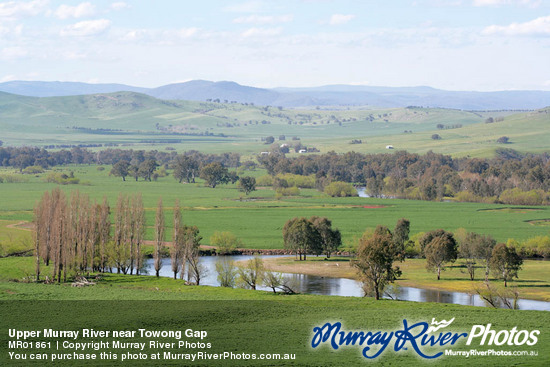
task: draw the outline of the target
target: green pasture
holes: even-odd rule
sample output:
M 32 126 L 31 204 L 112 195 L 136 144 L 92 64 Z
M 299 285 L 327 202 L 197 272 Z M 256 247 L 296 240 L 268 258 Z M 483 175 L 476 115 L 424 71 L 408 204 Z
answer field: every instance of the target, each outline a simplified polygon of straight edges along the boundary
M 517 350 L 538 351 L 538 357 L 474 357 L 464 358 L 443 356 L 433 362 L 451 366 L 482 364 L 488 366 L 514 365 L 523 366 L 542 366 L 550 363 L 550 345 L 545 342 L 550 336 L 550 313 L 542 311 L 518 311 L 454 305 L 383 300 L 376 301 L 371 298 L 335 297 L 308 295 L 282 295 L 269 292 L 201 286 L 185 286 L 181 281 L 168 278 L 107 274 L 91 279 L 98 284 L 78 289 L 67 284 L 41 284 L 9 281 L 3 276 L 0 281 L 0 311 L 3 316 L 0 326 L 0 364 L 9 366 L 42 364 L 26 360 L 23 364 L 8 359 L 8 329 L 39 330 L 50 328 L 61 330 L 79 330 L 83 328 L 98 330 L 136 330 L 140 328 L 151 330 L 206 330 L 212 347 L 209 352 L 237 351 L 251 353 L 296 353 L 296 361 L 276 361 L 275 365 L 324 366 L 357 365 L 368 363 L 361 355 L 362 348 L 348 346 L 335 351 L 325 345 L 313 350 L 310 346 L 314 326 L 321 326 L 326 322 L 342 322 L 344 330 L 402 330 L 404 318 L 408 323 L 456 318 L 449 330 L 456 332 L 470 332 L 473 325 L 485 325 L 491 322 L 493 330 L 513 329 L 540 330 L 539 341 L 535 346 L 499 346 L 498 350 Z M 395 353 L 391 347 L 374 361 L 389 365 L 417 365 L 423 362 L 410 348 Z M 22 275 L 32 268 L 32 258 L 0 258 L 0 274 Z M 452 347 L 453 350 L 490 350 L 496 346 L 480 345 L 478 341 L 468 347 L 463 340 Z M 224 361 L 219 365 L 274 365 L 274 362 L 242 361 Z M 110 361 L 71 361 L 60 364 L 75 365 L 110 365 Z M 424 347 L 423 351 L 431 354 L 444 349 Z M 213 365 L 213 361 L 201 361 L 198 365 Z M 126 341 L 141 342 L 145 340 L 135 337 Z M 133 364 L 152 365 L 139 361 Z M 37 312 L 48 317 L 36 317 Z M 80 338 L 76 341 L 91 341 Z M 177 364 L 167 362 L 162 365 Z
M 484 234 L 490 234 L 499 241 L 505 241 L 509 238 L 522 240 L 539 235 L 548 235 L 549 231 L 544 220 L 550 218 L 550 207 L 532 207 L 515 210 L 512 206 L 492 204 L 418 201 L 408 200 L 361 198 L 332 198 L 315 190 L 302 189 L 299 197 L 276 198 L 274 190 L 260 189 L 246 196 L 233 185 L 220 185 L 214 189 L 204 186 L 200 180 L 194 184 L 179 184 L 171 175 L 152 182 L 126 180 L 108 175 L 110 167 L 105 165 L 105 170 L 99 172 L 96 166 L 72 166 L 61 168 L 63 172 L 73 171 L 83 184 L 62 186 L 62 190 L 69 192 L 76 190 L 88 195 L 93 200 L 102 201 L 103 197 L 107 198 L 113 211 L 119 193 L 131 194 L 141 192 L 143 197 L 148 227 L 153 226 L 157 201 L 162 196 L 165 209 L 167 228 L 171 227 L 172 209 L 177 198 L 184 209 L 183 217 L 185 223 L 198 226 L 204 239 L 202 243 L 208 246 L 210 236 L 216 231 L 230 231 L 240 238 L 246 248 L 282 248 L 282 227 L 287 220 L 296 217 L 326 216 L 341 230 L 345 247 L 351 247 L 367 228 L 373 228 L 380 224 L 393 228 L 399 218 L 408 218 L 411 222 L 411 234 L 441 228 L 451 231 L 460 228 Z M 44 182 L 45 173 L 37 176 L 24 175 L 26 182 L 0 184 L 0 195 L 2 202 L 0 209 L 0 220 L 21 221 L 31 221 L 33 207 L 46 190 L 52 190 L 57 185 Z M 13 170 L 1 170 L 0 175 L 8 172 L 15 174 Z M 10 229 L 8 233 L 17 233 L 21 230 Z M 251 171 L 251 175 L 259 175 L 260 171 Z M 152 231 L 148 230 L 148 238 L 152 240 Z M 0 244 L 3 237 L 0 229 Z
M 335 151 L 339 152 L 354 151 L 373 153 L 385 152 L 387 145 L 417 153 L 433 152 L 463 156 L 467 155 L 487 157 L 494 155 L 495 149 L 504 146 L 495 142 L 500 136 L 508 136 L 511 142 L 505 146 L 523 152 L 541 152 L 547 150 L 547 142 L 550 137 L 548 109 L 518 113 L 510 111 L 475 112 L 436 108 L 396 108 L 382 109 L 359 107 L 344 109 L 286 109 L 238 104 L 185 101 L 166 101 L 135 93 L 121 92 L 102 95 L 39 98 L 0 94 L 2 140 L 7 145 L 117 144 L 122 148 L 163 150 L 168 147 L 181 151 L 192 149 L 213 153 L 232 151 L 250 155 L 272 149 L 261 141 L 262 137 L 275 136 L 276 145 L 293 142 L 291 137 L 299 137 L 305 146 L 318 148 L 322 152 Z M 505 120 L 489 124 L 484 123 L 487 117 L 501 117 Z M 436 129 L 439 124 L 449 127 L 460 125 L 460 128 Z M 440 134 L 442 140 L 432 140 L 432 134 Z M 353 139 L 362 139 L 362 144 L 350 144 Z M 283 142 L 277 140 L 280 135 L 287 137 Z

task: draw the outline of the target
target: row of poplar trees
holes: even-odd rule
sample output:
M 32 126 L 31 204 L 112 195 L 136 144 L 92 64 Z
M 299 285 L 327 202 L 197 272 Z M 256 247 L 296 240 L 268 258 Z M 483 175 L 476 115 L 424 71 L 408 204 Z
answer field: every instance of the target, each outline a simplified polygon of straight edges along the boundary
M 144 267 L 144 256 L 142 247 L 144 243 L 146 227 L 145 212 L 141 194 L 128 195 L 120 194 L 113 215 L 114 224 L 111 220 L 111 209 L 106 199 L 99 203 L 90 201 L 89 197 L 76 191 L 68 196 L 57 188 L 49 192 L 45 192 L 40 201 L 36 204 L 34 212 L 36 267 L 36 279 L 40 281 L 41 265 L 51 266 L 51 281 L 64 282 L 71 277 L 94 272 L 113 272 L 139 275 Z M 180 279 L 193 279 L 197 283 L 200 279 L 200 267 L 198 262 L 200 237 L 197 227 L 184 225 L 179 201 L 175 201 L 173 242 L 170 247 L 171 266 L 175 279 L 179 273 Z M 165 221 L 162 199 L 158 201 L 154 229 L 153 254 L 156 276 L 159 276 L 166 244 Z

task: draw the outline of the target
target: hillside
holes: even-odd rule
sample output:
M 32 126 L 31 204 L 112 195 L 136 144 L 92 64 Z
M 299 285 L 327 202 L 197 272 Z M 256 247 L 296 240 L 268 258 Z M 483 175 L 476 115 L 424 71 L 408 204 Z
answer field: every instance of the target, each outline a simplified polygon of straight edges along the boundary
M 471 110 L 498 110 L 537 109 L 550 105 L 550 91 L 504 91 L 486 92 L 441 90 L 429 87 L 386 87 L 343 85 L 333 85 L 309 88 L 280 88 L 268 89 L 245 86 L 229 81 L 216 82 L 201 80 L 194 80 L 188 82 L 171 84 L 154 88 L 143 88 L 119 84 L 92 84 L 68 82 L 15 81 L 0 83 L 0 91 L 22 95 L 40 97 L 80 95 L 126 91 L 138 92 L 161 99 L 205 101 L 209 100 L 232 101 L 266 106 L 301 107 L 330 106 L 366 106 L 382 108 L 390 108 L 414 106 L 449 108 Z
M 297 142 L 293 137 L 299 138 L 302 144 L 325 151 L 341 151 L 382 152 L 389 143 L 398 149 L 421 152 L 431 150 L 458 155 L 470 154 L 490 156 L 497 147 L 508 147 L 521 151 L 545 151 L 545 138 L 550 138 L 548 109 L 525 113 L 499 112 L 487 112 L 483 113 L 439 108 L 343 109 L 287 109 L 280 107 L 265 107 L 246 104 L 185 101 L 168 101 L 133 92 L 57 97 L 29 97 L 0 93 L 0 128 L 3 133 L 1 140 L 7 145 L 63 146 L 72 145 L 122 145 L 142 148 L 156 144 L 170 145 L 178 150 L 233 151 L 252 154 L 271 149 L 261 139 L 268 136 L 285 137 L 285 142 L 292 145 Z M 509 136 L 511 144 L 497 144 L 496 140 L 501 136 Z M 496 122 L 488 124 L 484 121 L 491 116 Z M 436 133 L 442 136 L 441 140 L 430 139 Z M 361 144 L 350 144 L 352 140 L 361 140 Z

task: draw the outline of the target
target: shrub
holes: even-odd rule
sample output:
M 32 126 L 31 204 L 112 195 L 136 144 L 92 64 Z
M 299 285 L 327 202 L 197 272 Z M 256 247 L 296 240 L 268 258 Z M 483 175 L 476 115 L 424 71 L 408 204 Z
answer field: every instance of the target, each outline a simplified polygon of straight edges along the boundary
M 69 176 L 63 173 L 56 172 L 52 172 L 46 176 L 45 181 L 49 183 L 56 183 L 62 185 L 75 184 L 79 184 L 80 181 L 81 180 L 73 176 Z
M 40 166 L 29 166 L 22 170 L 23 175 L 24 174 L 36 174 L 43 173 L 44 171 L 44 169 Z
M 502 203 L 516 205 L 541 205 L 545 203 L 549 200 L 548 195 L 542 190 L 537 190 L 523 191 L 517 187 L 512 189 L 508 189 L 503 191 L 500 196 L 499 199 Z
M 269 175 L 264 175 L 257 178 L 256 179 L 256 185 L 264 187 L 265 186 L 272 186 L 273 184 L 273 177 Z
M 353 185 L 349 183 L 339 181 L 335 181 L 326 186 L 324 190 L 325 193 L 333 197 L 347 197 L 358 196 L 357 192 Z
M 27 177 L 23 177 L 22 175 L 10 174 L 4 174 L 0 176 L 0 184 L 1 182 L 10 183 L 25 183 L 29 181 Z
M 277 174 L 276 178 L 286 181 L 289 187 L 295 186 L 299 188 L 315 188 L 315 175 L 311 175 L 307 176 L 292 174 L 289 173 L 285 174 Z
M 300 191 L 298 187 L 292 186 L 294 187 L 281 188 L 277 189 L 276 192 L 278 196 L 298 196 L 300 195 Z
M 461 202 L 473 202 L 488 203 L 492 204 L 497 202 L 497 197 L 495 196 L 488 197 L 484 197 L 477 195 L 465 190 L 466 191 L 461 191 L 454 196 L 454 200 Z
M 237 247 L 242 246 L 242 242 L 231 232 L 221 232 L 215 231 L 213 235 L 210 238 L 210 244 L 217 247 L 217 253 L 222 254 L 231 254 Z
M 521 256 L 528 257 L 536 257 L 534 256 L 546 257 L 550 256 L 550 236 L 536 236 L 531 238 L 530 238 L 519 245 L 518 251 Z

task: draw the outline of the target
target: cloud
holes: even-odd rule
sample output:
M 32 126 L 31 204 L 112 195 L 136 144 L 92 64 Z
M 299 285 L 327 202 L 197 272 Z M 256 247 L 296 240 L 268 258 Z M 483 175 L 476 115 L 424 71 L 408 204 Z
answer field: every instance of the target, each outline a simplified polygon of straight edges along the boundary
M 136 29 L 128 31 L 119 38 L 123 41 L 136 41 L 141 39 L 147 35 L 147 30 L 141 29 Z
M 267 16 L 253 15 L 240 17 L 233 20 L 233 23 L 244 24 L 256 24 L 260 25 L 271 24 L 285 23 L 290 22 L 294 19 L 292 14 L 286 14 L 288 15 L 274 16 Z
M 230 5 L 223 8 L 223 10 L 227 12 L 246 13 L 256 13 L 261 11 L 263 7 L 262 1 L 258 1 L 254 0 L 253 1 L 249 1 L 247 2 Z
M 507 26 L 492 25 L 485 28 L 482 32 L 483 35 L 492 35 L 515 36 L 545 36 L 550 37 L 550 15 L 545 17 L 540 17 L 531 21 L 520 23 L 513 23 Z
M 99 34 L 103 32 L 110 27 L 112 21 L 105 19 L 99 19 L 97 20 L 82 21 L 75 24 L 70 25 L 61 30 L 60 35 L 63 36 L 89 36 Z
M 538 7 L 541 3 L 541 0 L 473 0 L 473 5 L 478 7 L 487 6 L 513 5 L 517 5 L 526 6 L 534 8 Z
M 5 82 L 17 80 L 17 77 L 15 75 L 11 74 L 7 75 L 6 75 L 0 78 L 0 83 L 4 83 Z
M 85 53 L 70 51 L 68 51 L 63 53 L 63 58 L 67 60 L 82 60 L 87 58 L 88 56 L 89 55 Z
M 23 25 L 19 24 L 15 26 L 14 25 L 4 26 L 0 23 L 0 41 L 4 37 L 10 36 L 14 36 L 18 37 L 22 35 L 23 31 Z
M 57 18 L 62 19 L 75 18 L 79 18 L 91 16 L 95 15 L 96 11 L 95 10 L 95 6 L 88 2 L 84 2 L 76 6 L 62 5 L 58 7 L 54 14 Z
M 355 15 L 349 15 L 337 14 L 333 14 L 330 19 L 328 23 L 328 24 L 333 25 L 341 25 L 346 23 L 350 21 L 355 18 Z
M 125 9 L 129 9 L 130 7 L 131 6 L 124 2 L 114 2 L 116 3 L 112 3 L 110 7 L 111 9 L 117 11 Z
M 45 8 L 48 4 L 49 0 L 35 0 L 30 2 L 12 1 L 0 3 L 0 18 L 17 19 L 23 17 L 31 16 L 35 16 L 41 13 Z
M 246 38 L 255 37 L 272 37 L 280 35 L 282 32 L 282 28 L 279 27 L 275 28 L 259 28 L 253 27 L 241 33 L 241 37 L 242 36 Z
M 180 38 L 189 38 L 197 34 L 199 30 L 199 28 L 192 27 L 190 28 L 183 28 L 179 29 L 176 31 L 176 35 Z
M 21 47 L 16 47 L 18 46 L 15 47 L 9 47 L 3 48 L 0 52 L 0 58 L 5 59 L 16 59 L 27 56 L 29 52 Z

